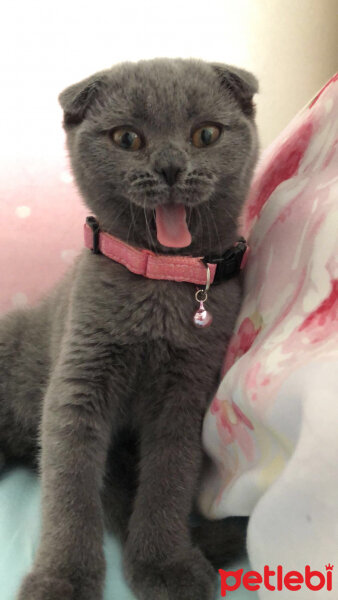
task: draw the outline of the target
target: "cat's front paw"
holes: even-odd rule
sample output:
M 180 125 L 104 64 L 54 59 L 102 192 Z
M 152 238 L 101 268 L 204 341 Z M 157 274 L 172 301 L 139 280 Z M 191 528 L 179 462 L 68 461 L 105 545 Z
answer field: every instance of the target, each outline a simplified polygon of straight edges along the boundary
M 210 563 L 197 548 L 192 548 L 188 555 L 177 557 L 160 564 L 153 564 L 149 562 L 139 562 L 134 559 L 130 561 L 125 557 L 124 566 L 126 579 L 136 596 L 140 600 L 213 600 L 216 589 L 216 574 Z
M 32 572 L 24 579 L 17 600 L 75 600 L 73 596 L 73 585 L 65 579 L 61 579 L 50 576 L 45 576 L 44 574 Z
M 65 578 L 56 576 L 42 571 L 32 571 L 23 581 L 17 600 L 100 600 L 102 597 L 102 586 L 100 581 L 92 578 L 80 578 L 74 583 Z

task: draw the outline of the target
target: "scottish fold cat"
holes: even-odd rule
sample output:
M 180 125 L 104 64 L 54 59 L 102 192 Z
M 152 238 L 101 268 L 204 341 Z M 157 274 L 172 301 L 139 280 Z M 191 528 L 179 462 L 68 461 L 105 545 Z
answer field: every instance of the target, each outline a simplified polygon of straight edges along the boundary
M 238 275 L 210 287 L 207 305 L 214 318 L 209 328 L 195 328 L 193 321 L 196 285 L 185 281 L 156 280 L 139 275 L 104 255 L 85 248 L 61 282 L 37 307 L 13 311 L 0 320 L 0 448 L 6 459 L 22 459 L 40 467 L 43 496 L 41 540 L 32 572 L 23 580 L 19 600 L 100 600 L 105 572 L 102 544 L 104 523 L 119 536 L 123 545 L 125 577 L 139 600 L 212 600 L 218 562 L 237 553 L 243 538 L 239 521 L 189 524 L 205 459 L 201 442 L 202 418 L 218 384 L 223 359 L 240 304 L 241 287 Z M 254 76 L 241 69 L 195 59 L 156 59 L 116 65 L 66 89 L 60 96 L 70 158 L 77 185 L 90 212 L 97 217 L 101 230 L 136 248 L 147 249 L 160 256 L 191 257 L 220 256 L 236 242 L 238 217 L 246 196 L 257 157 L 257 143 L 253 99 L 258 86 Z

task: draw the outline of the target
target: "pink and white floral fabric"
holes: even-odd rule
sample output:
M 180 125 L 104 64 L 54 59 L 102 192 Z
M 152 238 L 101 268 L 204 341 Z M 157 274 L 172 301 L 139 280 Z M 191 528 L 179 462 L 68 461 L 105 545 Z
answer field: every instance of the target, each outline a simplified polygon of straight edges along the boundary
M 309 564 L 323 571 L 327 562 L 338 564 L 338 76 L 335 76 L 309 105 L 290 124 L 261 158 L 243 216 L 243 235 L 249 238 L 251 250 L 245 273 L 245 298 L 225 362 L 225 375 L 205 418 L 203 434 L 204 447 L 212 459 L 201 488 L 200 507 L 210 519 L 234 515 L 251 515 L 248 540 L 249 557 L 254 569 L 261 570 L 265 564 L 282 565 L 290 570 Z M 269 592 L 260 591 L 262 599 Z

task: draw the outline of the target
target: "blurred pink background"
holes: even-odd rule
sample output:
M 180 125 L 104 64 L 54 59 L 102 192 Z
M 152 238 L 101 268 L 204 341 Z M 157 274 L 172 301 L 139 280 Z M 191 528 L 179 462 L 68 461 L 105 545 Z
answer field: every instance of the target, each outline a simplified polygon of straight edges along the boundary
M 0 180 L 0 312 L 6 311 L 15 307 L 33 304 L 61 277 L 83 245 L 83 223 L 87 212 L 73 183 L 73 178 L 69 170 L 66 158 L 55 156 L 36 160 L 22 159 L 10 165 L 5 174 Z

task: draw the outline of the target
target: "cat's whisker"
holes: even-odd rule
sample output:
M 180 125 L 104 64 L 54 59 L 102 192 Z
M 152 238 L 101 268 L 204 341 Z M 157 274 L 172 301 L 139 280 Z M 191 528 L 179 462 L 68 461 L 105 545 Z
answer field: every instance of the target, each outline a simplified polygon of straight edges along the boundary
M 136 226 L 135 215 L 133 209 L 133 205 L 134 204 L 130 203 L 130 209 L 131 221 L 128 232 L 127 239 L 127 244 L 129 241 L 129 236 L 132 230 L 133 234 L 132 238 L 134 242 L 135 244 L 135 230 Z
M 145 221 L 146 225 L 146 229 L 147 237 L 149 244 L 153 250 L 155 250 L 156 253 L 156 249 L 152 234 L 150 228 L 145 204 L 146 200 L 144 202 L 144 206 L 143 206 Z
M 117 223 L 118 225 L 123 215 L 127 210 L 128 206 L 127 205 L 123 205 L 121 210 L 115 215 L 114 214 L 114 219 L 109 221 L 109 229 Z
M 192 213 L 192 209 L 189 205 L 188 210 L 188 216 L 187 223 L 188 229 L 190 228 Z
M 213 250 L 212 245 L 212 232 L 210 231 L 209 224 L 209 214 L 207 213 L 205 213 L 205 218 L 207 226 L 208 238 L 208 250 L 207 254 L 210 254 L 212 251 Z
M 200 205 L 197 205 L 196 208 L 196 213 L 198 217 L 199 221 L 197 228 L 198 229 L 200 230 L 201 236 L 201 247 L 203 247 L 204 234 L 203 225 L 203 221 L 202 216 L 200 212 Z
M 156 213 L 155 209 L 152 209 L 153 219 L 155 223 L 156 221 Z M 158 249 L 157 251 L 156 244 L 153 249 L 156 255 L 157 253 L 158 255 Z
M 229 211 L 227 207 L 223 207 L 223 209 L 228 218 L 230 219 L 237 229 L 238 223 L 236 219 L 234 217 Z
M 130 235 L 133 225 L 132 220 L 131 222 L 128 229 L 127 236 L 127 241 L 126 239 L 127 244 L 129 243 L 129 239 Z
M 218 242 L 218 253 L 221 257 L 223 251 L 220 237 L 216 222 L 214 215 L 212 211 L 209 202 L 208 204 L 207 202 L 206 207 L 208 210 L 208 214 L 209 214 L 213 224 L 217 238 Z

